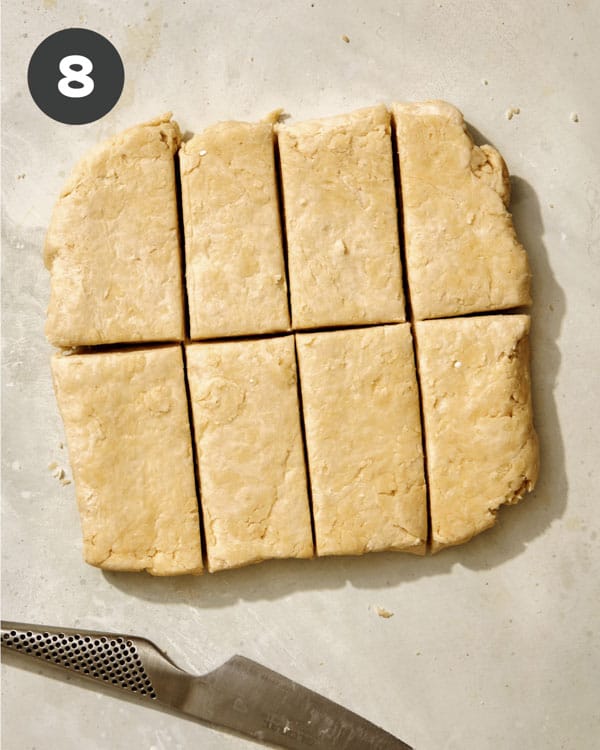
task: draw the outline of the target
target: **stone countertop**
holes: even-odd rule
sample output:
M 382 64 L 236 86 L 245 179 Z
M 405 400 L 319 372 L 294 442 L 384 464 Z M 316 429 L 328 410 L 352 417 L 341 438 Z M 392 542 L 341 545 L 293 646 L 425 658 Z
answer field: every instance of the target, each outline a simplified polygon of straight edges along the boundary
M 422 750 L 575 750 L 592 747 L 600 734 L 598 621 L 600 617 L 600 580 L 597 497 L 599 483 L 600 359 L 598 306 L 600 302 L 600 98 L 598 86 L 600 18 L 595 2 L 498 2 L 357 0 L 240 2 L 46 0 L 8 3 L 3 7 L 2 498 L 2 614 L 5 619 L 137 633 L 153 639 L 180 666 L 198 673 L 214 668 L 236 652 L 252 657 L 356 711 Z M 82 563 L 79 525 L 62 428 L 53 396 L 43 326 L 49 283 L 40 253 L 52 206 L 69 171 L 88 146 L 130 125 L 171 109 L 184 130 L 195 131 L 220 119 L 257 119 L 280 105 L 296 119 L 339 113 L 380 101 L 444 98 L 460 107 L 477 135 L 502 151 L 513 175 L 513 209 L 518 235 L 528 250 L 534 275 L 532 352 L 536 421 L 541 443 L 542 470 L 537 490 L 517 507 L 502 510 L 497 526 L 466 545 L 423 559 L 400 554 L 376 554 L 366 557 L 274 562 L 196 579 L 154 579 L 144 575 L 105 574 Z M 117 750 L 201 747 L 205 750 L 252 748 L 256 745 L 181 719 L 18 668 L 11 660 L 2 671 L 3 747 L 43 750 Z M 49 119 L 36 108 L 26 86 L 27 63 L 37 44 L 55 30 L 75 26 L 90 27 L 111 39 L 123 57 L 127 79 L 121 101 L 106 117 L 88 126 L 66 126 Z M 377 616 L 378 606 L 394 617 Z

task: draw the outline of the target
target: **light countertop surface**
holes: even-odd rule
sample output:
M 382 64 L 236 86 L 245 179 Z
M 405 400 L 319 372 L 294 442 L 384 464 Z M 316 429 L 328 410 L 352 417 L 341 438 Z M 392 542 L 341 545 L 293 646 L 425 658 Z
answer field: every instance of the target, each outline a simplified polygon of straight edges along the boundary
M 600 7 L 594 0 L 475 1 L 309 0 L 246 2 L 40 0 L 3 3 L 2 466 L 2 615 L 4 619 L 136 633 L 154 640 L 178 665 L 200 674 L 240 652 L 359 712 L 421 750 L 587 750 L 598 746 L 600 711 L 599 425 L 600 421 L 600 96 L 598 87 Z M 528 250 L 533 273 L 533 392 L 542 466 L 537 490 L 518 506 L 502 510 L 496 527 L 467 544 L 423 559 L 401 554 L 374 554 L 366 557 L 275 562 L 200 578 L 154 579 L 145 575 L 106 574 L 83 563 L 73 484 L 63 484 L 48 467 L 55 464 L 71 476 L 49 371 L 50 348 L 42 333 L 50 283 L 42 261 L 43 238 L 53 204 L 72 166 L 88 147 L 128 126 L 172 109 L 183 130 L 193 132 L 222 119 L 257 119 L 281 105 L 295 119 L 340 113 L 375 103 L 443 97 L 461 108 L 478 137 L 501 150 L 513 175 L 513 211 L 518 235 Z M 249 749 L 257 745 L 187 721 L 23 669 L 12 660 L 2 670 L 2 747 L 11 750 Z M 55 30 L 75 26 L 91 28 L 110 38 L 123 58 L 127 80 L 120 102 L 104 119 L 83 127 L 58 124 L 37 109 L 27 90 L 26 69 L 36 45 Z M 377 616 L 377 606 L 394 613 L 388 620 Z

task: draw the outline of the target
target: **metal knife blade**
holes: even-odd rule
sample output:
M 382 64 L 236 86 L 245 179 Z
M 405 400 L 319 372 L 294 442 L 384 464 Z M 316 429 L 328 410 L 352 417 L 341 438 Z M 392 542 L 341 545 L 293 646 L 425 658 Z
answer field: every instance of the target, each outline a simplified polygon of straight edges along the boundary
M 280 674 L 237 654 L 216 670 L 194 680 L 181 710 L 216 725 L 220 725 L 260 740 L 292 750 L 395 750 L 413 750 L 407 744 L 353 712 Z
M 202 722 L 249 737 L 254 740 L 290 750 L 410 750 L 410 746 L 358 715 L 311 690 L 245 657 L 236 655 L 215 670 L 200 676 L 191 675 L 178 667 L 150 641 L 136 636 L 2 621 L 2 648 L 24 656 L 29 661 L 45 662 L 62 674 L 75 673 L 87 681 L 113 690 L 115 695 L 143 700 L 147 706 L 166 708 Z

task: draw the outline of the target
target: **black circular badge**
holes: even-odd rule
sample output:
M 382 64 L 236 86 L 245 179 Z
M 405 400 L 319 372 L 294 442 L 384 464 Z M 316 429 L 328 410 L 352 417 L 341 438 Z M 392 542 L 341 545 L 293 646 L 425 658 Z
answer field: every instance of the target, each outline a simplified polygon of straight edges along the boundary
M 46 38 L 37 48 L 31 58 L 28 70 L 28 83 L 30 92 L 37 106 L 49 117 L 66 124 L 85 124 L 99 119 L 112 109 L 120 97 L 124 83 L 124 68 L 119 54 L 110 41 L 103 36 L 91 30 L 79 28 L 69 28 L 57 32 Z

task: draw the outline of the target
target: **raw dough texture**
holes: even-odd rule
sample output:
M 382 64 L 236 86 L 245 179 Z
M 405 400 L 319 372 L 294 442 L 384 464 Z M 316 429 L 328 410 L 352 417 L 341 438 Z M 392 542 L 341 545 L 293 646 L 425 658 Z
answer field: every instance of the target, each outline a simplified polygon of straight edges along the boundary
M 209 571 L 240 566 L 275 557 L 312 557 L 313 546 L 298 402 L 296 368 L 293 335 L 248 341 L 191 344 L 186 347 L 188 374 L 200 476 L 204 525 Z
M 174 169 L 174 154 L 180 143 L 180 130 L 169 114 L 125 131 L 95 148 L 76 165 L 55 206 L 45 243 L 45 263 L 51 274 L 51 293 L 45 332 L 53 345 L 65 347 L 130 342 L 180 340 L 184 337 L 184 321 L 176 191 Z
M 371 107 L 334 117 L 281 126 L 279 109 L 259 123 L 221 122 L 181 144 L 179 127 L 166 115 L 133 128 L 99 146 L 80 161 L 58 200 L 46 238 L 45 259 L 52 278 L 46 332 L 51 342 L 65 349 L 126 342 L 133 347 L 54 357 L 52 366 L 56 393 L 67 432 L 88 563 L 112 570 L 147 570 L 156 575 L 202 572 L 200 525 L 195 478 L 199 480 L 208 570 L 217 571 L 275 558 L 324 556 L 397 549 L 424 555 L 429 533 L 433 551 L 464 542 L 493 524 L 500 505 L 515 502 L 534 487 L 538 472 L 538 446 L 532 420 L 528 344 L 529 316 L 513 314 L 458 317 L 529 305 L 529 268 L 508 211 L 511 187 L 505 163 L 494 147 L 474 145 L 460 111 L 442 101 Z M 421 387 L 420 397 L 411 330 L 405 315 L 391 118 L 395 121 L 407 273 Z M 182 282 L 174 156 L 179 149 L 187 295 Z M 278 153 L 285 218 L 281 228 L 277 170 Z M 287 237 L 291 321 L 289 315 L 284 250 Z M 188 302 L 190 330 L 186 337 L 184 299 Z M 428 525 L 426 475 L 429 486 L 430 521 Z
M 525 315 L 492 315 L 459 319 L 437 320 L 416 323 L 417 360 L 420 378 L 427 459 L 433 550 L 467 541 L 473 536 L 494 524 L 497 509 L 504 503 L 514 503 L 534 487 L 538 473 L 538 444 L 533 424 L 530 385 L 528 336 L 531 318 Z
M 507 170 L 501 155 L 490 145 L 475 146 L 466 128 L 462 114 L 452 105 L 439 101 L 421 103 L 393 104 L 392 111 L 396 128 L 404 223 L 405 253 L 411 305 L 415 319 L 447 317 L 528 305 L 530 276 L 525 250 L 517 240 L 508 208 L 510 197 L 510 184 Z
M 179 155 L 181 170 L 182 200 L 185 235 L 186 277 L 191 339 L 198 339 L 289 330 L 287 293 L 274 160 L 273 127 L 271 123 L 224 122 L 211 127 L 182 145 Z
M 278 131 L 285 213 L 293 327 L 301 329 L 326 326 L 404 321 L 404 311 L 389 112 L 382 105 L 339 116 L 280 127 Z
M 338 554 L 357 554 L 377 550 L 403 550 L 424 554 L 427 535 L 426 493 L 424 475 L 419 404 L 410 325 L 396 325 L 296 335 L 312 495 L 317 554 L 321 555 Z
M 181 349 L 178 345 L 152 348 L 52 357 L 52 369 L 57 400 L 64 421 L 82 525 L 84 558 L 88 563 L 108 570 L 131 571 L 146 570 L 154 575 L 197 574 L 202 571 L 200 528 Z

